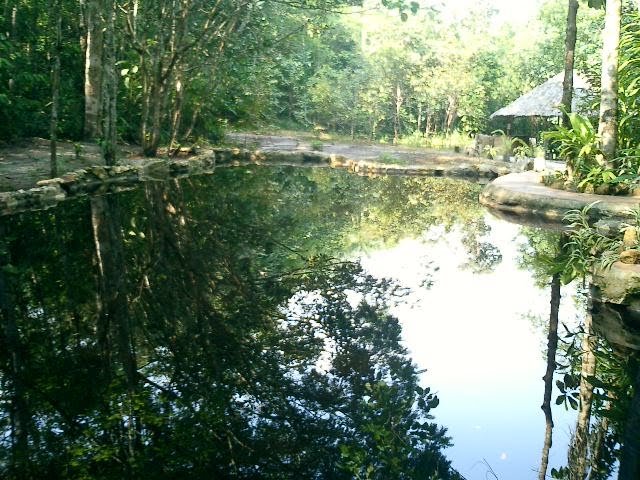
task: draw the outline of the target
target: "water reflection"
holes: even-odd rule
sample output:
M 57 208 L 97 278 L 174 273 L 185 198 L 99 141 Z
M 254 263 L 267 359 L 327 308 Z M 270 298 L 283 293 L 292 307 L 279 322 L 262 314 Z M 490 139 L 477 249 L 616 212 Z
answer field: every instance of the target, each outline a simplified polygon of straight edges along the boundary
M 225 171 L 215 176 L 165 184 L 146 184 L 143 189 L 114 196 L 98 196 L 57 209 L 2 219 L 0 285 L 2 313 L 2 393 L 0 469 L 6 478 L 337 478 L 460 478 L 442 452 L 451 443 L 445 429 L 434 423 L 431 411 L 439 404 L 438 396 L 418 384 L 418 373 L 400 342 L 400 324 L 388 311 L 389 302 L 404 294 L 393 283 L 366 275 L 357 262 L 346 261 L 340 252 L 392 243 L 429 223 L 450 227 L 458 221 L 454 212 L 443 208 L 427 182 L 384 180 L 376 182 L 319 172 L 250 169 Z M 459 184 L 459 190 L 475 193 L 468 184 Z M 408 208 L 417 202 L 433 208 Z M 410 199 L 403 209 L 398 198 Z
M 635 308 L 637 300 L 633 294 L 624 298 L 621 305 L 614 305 L 600 295 L 600 286 L 594 285 L 583 289 L 578 300 L 584 313 L 578 328 L 569 328 L 565 325 L 560 336 L 558 325 L 560 278 L 568 272 L 561 267 L 571 253 L 568 249 L 572 236 L 544 234 L 529 231 L 528 248 L 524 248 L 523 265 L 531 266 L 539 280 L 550 279 L 551 309 L 549 323 L 547 360 L 548 364 L 545 380 L 545 397 L 543 405 L 547 425 L 539 478 L 544 479 L 545 475 L 553 425 L 550 406 L 553 374 L 555 369 L 557 393 L 556 403 L 577 411 L 577 417 L 570 441 L 565 465 L 551 470 L 551 478 L 574 479 L 606 479 L 615 476 L 620 479 L 640 478 L 640 390 L 638 362 L 640 346 L 632 330 L 638 326 Z M 582 279 L 584 287 L 588 279 Z
M 448 478 L 484 478 L 491 467 L 503 478 L 536 478 L 536 457 L 544 435 L 542 349 L 523 316 L 548 316 L 551 273 L 558 235 L 487 220 L 476 200 L 479 188 L 469 183 L 441 179 L 363 178 L 326 170 L 248 168 L 217 171 L 213 176 L 144 185 L 139 190 L 66 204 L 61 208 L 0 218 L 1 397 L 0 475 L 9 478 Z M 566 440 L 556 426 L 567 421 L 555 406 L 556 431 L 552 462 L 558 478 L 581 478 L 578 465 L 593 479 L 613 476 L 620 458 L 620 478 L 639 478 L 623 470 L 637 460 L 637 399 L 636 310 L 593 302 L 593 326 L 573 323 L 573 290 L 563 287 L 556 378 L 565 391 L 554 390 L 551 401 L 590 405 L 591 412 L 581 424 L 586 447 L 566 459 Z M 584 377 L 592 387 L 590 400 L 583 396 L 584 344 L 592 350 L 596 370 Z M 482 459 L 481 449 L 494 443 L 507 446 L 483 468 L 467 468 Z M 575 308 L 585 317 L 587 302 L 582 298 Z M 505 461 L 514 469 L 502 471 L 494 462 Z

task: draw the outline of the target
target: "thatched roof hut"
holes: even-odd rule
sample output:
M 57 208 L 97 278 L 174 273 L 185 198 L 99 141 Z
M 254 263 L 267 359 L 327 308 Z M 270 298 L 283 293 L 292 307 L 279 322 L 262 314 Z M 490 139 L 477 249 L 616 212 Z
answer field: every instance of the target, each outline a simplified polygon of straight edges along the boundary
M 558 107 L 561 103 L 562 99 L 564 73 L 560 73 L 541 85 L 520 97 L 510 104 L 493 113 L 489 118 L 502 117 L 560 117 L 561 113 Z M 572 111 L 580 111 L 579 107 L 587 96 L 591 87 L 587 81 L 575 72 L 574 74 L 574 92 L 572 104 Z

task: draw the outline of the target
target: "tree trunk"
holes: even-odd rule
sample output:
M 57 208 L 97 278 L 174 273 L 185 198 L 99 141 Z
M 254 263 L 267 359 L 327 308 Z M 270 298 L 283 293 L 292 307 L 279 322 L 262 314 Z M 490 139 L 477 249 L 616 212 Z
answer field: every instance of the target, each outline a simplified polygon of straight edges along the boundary
M 102 136 L 102 96 L 103 90 L 102 86 L 103 70 L 103 50 L 104 38 L 103 33 L 105 25 L 103 18 L 106 0 L 87 0 L 85 17 L 86 25 L 86 39 L 84 85 L 84 98 L 85 102 L 84 121 L 84 136 L 88 139 L 96 139 Z
M 128 473 L 134 464 L 139 445 L 137 408 L 135 402 L 139 384 L 139 378 L 127 295 L 126 274 L 126 267 L 124 255 L 124 241 L 120 222 L 121 217 L 118 197 L 114 195 L 94 196 L 91 200 L 91 216 L 95 250 L 98 267 L 98 294 L 97 298 L 98 312 L 98 337 L 103 356 L 103 368 L 107 369 L 105 373 L 109 376 L 114 367 L 111 354 L 111 346 L 115 345 L 117 349 L 117 359 L 122 369 L 129 398 L 127 403 L 123 403 L 121 412 L 125 438 L 127 448 L 124 452 L 124 467 Z
M 590 468 L 589 475 L 587 480 L 595 480 L 603 478 L 603 473 L 600 467 L 602 462 L 603 452 L 605 448 L 605 442 L 609 428 L 609 419 L 605 417 L 600 419 L 595 427 L 596 433 L 593 441 L 592 452 L 590 460 Z M 610 406 L 609 401 L 605 406 L 605 410 L 609 410 Z
M 153 157 L 157 155 L 157 150 L 159 145 L 161 132 L 162 111 L 164 94 L 164 89 L 162 83 L 161 66 L 154 67 L 156 71 L 151 80 L 149 99 L 150 127 L 147 125 L 146 131 L 144 132 L 142 142 L 144 155 L 148 157 Z
M 189 127 L 185 133 L 183 139 L 188 140 L 190 138 L 195 127 L 202 104 L 201 102 L 198 102 L 195 107 L 193 112 L 189 126 Z
M 52 44 L 51 51 L 52 62 L 51 73 L 52 104 L 51 108 L 50 125 L 50 175 L 53 179 L 58 176 L 57 155 L 57 142 L 58 116 L 60 89 L 60 76 L 61 64 L 60 55 L 61 45 L 62 15 L 60 1 L 54 0 L 51 3 L 51 10 L 50 14 L 54 21 L 54 40 Z
M 582 343 L 582 361 L 580 381 L 579 406 L 578 418 L 573 442 L 569 450 L 569 480 L 584 480 L 587 468 L 588 442 L 594 386 L 587 379 L 593 377 L 596 371 L 596 360 L 595 356 L 596 340 L 592 324 L 591 305 L 589 301 L 588 309 L 584 324 L 584 335 Z
M 422 102 L 418 102 L 417 122 L 417 124 L 416 128 L 418 133 L 420 133 L 422 129 L 421 127 L 422 123 L 421 124 L 422 116 Z
M 178 150 L 178 136 L 181 122 L 184 93 L 184 87 L 182 83 L 182 77 L 180 69 L 176 69 L 175 88 L 175 94 L 171 119 L 171 137 L 169 145 L 169 150 L 175 149 Z
M 618 67 L 621 13 L 621 0 L 607 0 L 605 26 L 603 32 L 601 92 L 601 100 L 599 126 L 598 132 L 602 140 L 602 148 L 606 161 L 610 163 L 615 157 L 617 142 L 617 109 L 618 87 Z
M 572 109 L 573 89 L 574 67 L 575 50 L 577 33 L 577 13 L 579 6 L 578 0 L 569 0 L 568 5 L 568 11 L 565 42 L 565 63 L 563 87 L 562 104 L 569 113 Z M 569 125 L 569 120 L 567 115 L 563 114 L 563 121 L 566 127 Z
M 547 359 L 547 365 L 546 372 L 543 378 L 545 386 L 543 403 L 541 407 L 544 413 L 546 425 L 544 445 L 542 453 L 541 464 L 538 477 L 541 480 L 545 479 L 548 466 L 549 454 L 552 444 L 553 422 L 551 406 L 551 401 L 553 386 L 553 378 L 556 367 L 556 354 L 558 342 L 558 315 L 561 296 L 560 285 L 560 274 L 554 274 L 552 279 L 551 286 L 550 314 L 549 323 Z
M 102 125 L 103 157 L 105 165 L 115 165 L 117 161 L 117 87 L 118 77 L 116 73 L 116 52 L 115 29 L 116 7 L 115 0 L 106 0 L 107 7 L 104 12 L 106 18 L 104 36 L 104 61 L 103 68 L 104 76 L 102 84 L 102 100 L 103 104 L 102 119 Z
M 447 109 L 445 124 L 445 128 L 444 129 L 446 134 L 449 134 L 451 131 L 454 123 L 457 117 L 457 97 L 449 97 L 449 105 Z
M 404 99 L 402 95 L 402 91 L 400 85 L 396 84 L 395 95 L 395 108 L 393 121 L 394 123 L 394 135 L 393 144 L 397 145 L 399 141 L 400 131 L 400 117 L 402 106 Z

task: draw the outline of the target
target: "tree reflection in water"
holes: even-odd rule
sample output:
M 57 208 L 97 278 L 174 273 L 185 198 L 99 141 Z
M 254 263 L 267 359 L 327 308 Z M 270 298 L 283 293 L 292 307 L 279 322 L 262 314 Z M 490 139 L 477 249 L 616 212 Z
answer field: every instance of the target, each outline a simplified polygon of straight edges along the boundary
M 445 429 L 433 423 L 431 413 L 439 398 L 419 386 L 417 372 L 400 341 L 400 326 L 386 306 L 403 292 L 390 282 L 367 276 L 357 262 L 345 261 L 338 252 L 364 243 L 353 236 L 367 234 L 366 243 L 389 242 L 434 223 L 455 224 L 451 211 L 442 209 L 423 181 L 377 182 L 378 201 L 363 201 L 371 192 L 364 179 L 350 183 L 327 173 L 247 169 L 179 182 L 147 184 L 138 191 L 73 203 L 57 209 L 1 219 L 0 272 L 2 394 L 0 468 L 5 478 L 460 478 L 441 451 L 451 443 Z M 414 209 L 408 200 L 417 198 L 431 208 Z M 467 209 L 460 200 L 460 210 L 478 218 L 480 210 Z
M 545 377 L 545 397 L 542 408 L 545 414 L 547 425 L 539 478 L 545 478 L 553 425 L 549 406 L 554 369 L 557 389 L 556 404 L 562 404 L 577 411 L 577 419 L 569 447 L 566 466 L 551 470 L 551 478 L 575 480 L 592 480 L 612 478 L 618 469 L 617 479 L 640 479 L 640 353 L 640 337 L 637 333 L 637 317 L 633 298 L 627 299 L 626 305 L 613 305 L 600 300 L 598 287 L 593 285 L 586 291 L 582 292 L 583 320 L 577 329 L 563 328 L 564 332 L 558 337 L 557 319 L 559 304 L 559 274 L 563 273 L 567 242 L 561 235 L 538 230 L 524 229 L 529 242 L 522 248 L 522 266 L 533 271 L 539 285 L 549 281 L 551 292 L 551 311 L 549 329 L 548 368 Z M 559 344 L 557 359 L 554 344 Z

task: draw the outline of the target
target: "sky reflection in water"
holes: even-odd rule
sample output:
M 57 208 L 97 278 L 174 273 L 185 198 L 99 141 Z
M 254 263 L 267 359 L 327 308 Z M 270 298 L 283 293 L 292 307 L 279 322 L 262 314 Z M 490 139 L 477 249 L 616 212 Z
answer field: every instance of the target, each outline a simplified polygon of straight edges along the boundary
M 435 414 L 438 422 L 447 426 L 455 444 L 447 452 L 456 468 L 470 480 L 486 478 L 485 459 L 500 479 L 521 478 L 537 478 L 544 431 L 544 416 L 540 409 L 543 393 L 542 377 L 546 367 L 546 334 L 528 319 L 531 315 L 548 320 L 550 295 L 549 290 L 536 287 L 530 273 L 517 267 L 520 227 L 487 216 L 486 221 L 492 228 L 488 240 L 500 249 L 503 259 L 494 272 L 477 274 L 460 268 L 466 260 L 459 231 L 445 233 L 436 227 L 425 234 L 426 241 L 405 239 L 394 248 L 371 253 L 363 258 L 363 266 L 374 275 L 394 278 L 404 286 L 411 286 L 413 291 L 406 304 L 394 307 L 391 312 L 401 320 L 404 341 L 418 367 L 428 369 L 422 376 L 423 382 L 438 392 L 441 402 Z M 566 464 L 567 446 L 570 440 L 570 427 L 575 421 L 575 412 L 565 410 L 563 406 L 554 408 L 555 433 L 550 466 Z M 560 322 L 575 324 L 576 311 L 572 288 L 564 287 Z M 420 283 L 424 276 L 424 265 L 431 262 L 440 269 L 433 274 L 434 284 L 430 289 L 421 288 Z

